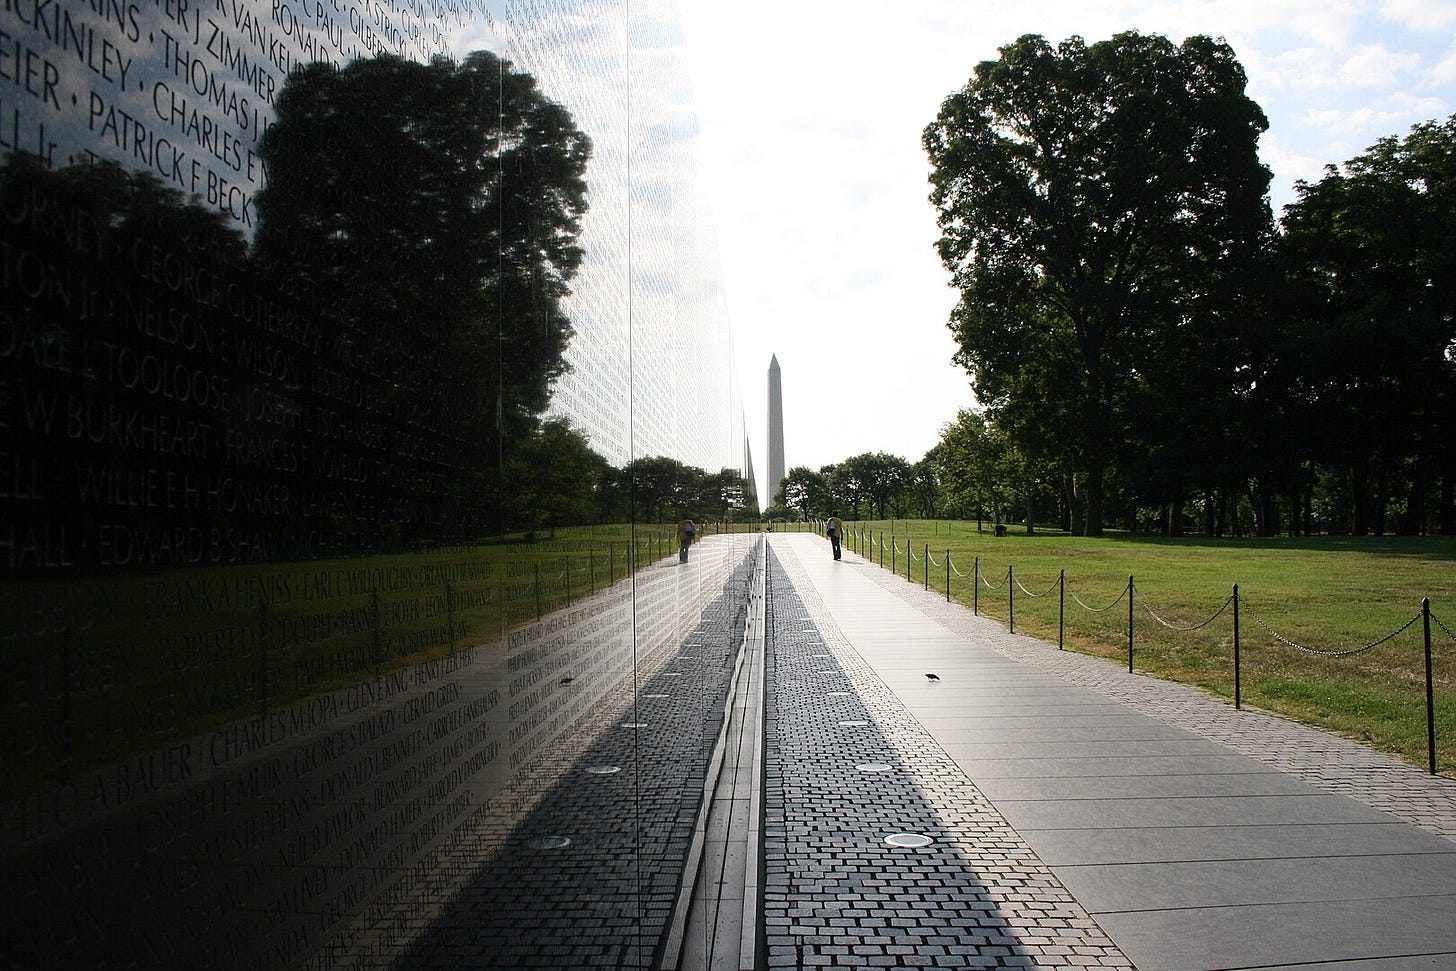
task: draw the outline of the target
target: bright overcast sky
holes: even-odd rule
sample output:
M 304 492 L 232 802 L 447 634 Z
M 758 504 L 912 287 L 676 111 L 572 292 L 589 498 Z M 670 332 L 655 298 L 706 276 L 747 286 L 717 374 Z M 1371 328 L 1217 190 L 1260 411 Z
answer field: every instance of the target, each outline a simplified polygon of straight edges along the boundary
M 975 65 L 1024 33 L 1040 33 L 1054 44 L 1076 33 L 1092 43 L 1129 28 L 1181 40 L 1192 33 L 1221 36 L 1231 44 L 1250 77 L 1249 93 L 1270 118 L 1260 155 L 1273 172 L 1271 195 L 1276 215 L 1292 198 L 1296 179 L 1318 180 L 1324 164 L 1343 162 L 1385 135 L 1404 135 L 1413 124 L 1456 114 L 1456 0 L 1230 0 L 1211 2 L 908 0 L 892 5 L 855 0 L 784 0 L 753 16 L 746 5 L 684 0 L 681 13 L 688 42 L 754 463 L 762 487 L 767 468 L 766 371 L 774 353 L 783 371 L 786 465 L 817 468 L 865 451 L 885 451 L 916 462 L 938 439 L 938 429 L 972 401 L 967 375 L 949 361 L 955 347 L 945 323 L 956 299 L 933 249 L 937 234 L 920 135 L 948 94 L 964 85 Z

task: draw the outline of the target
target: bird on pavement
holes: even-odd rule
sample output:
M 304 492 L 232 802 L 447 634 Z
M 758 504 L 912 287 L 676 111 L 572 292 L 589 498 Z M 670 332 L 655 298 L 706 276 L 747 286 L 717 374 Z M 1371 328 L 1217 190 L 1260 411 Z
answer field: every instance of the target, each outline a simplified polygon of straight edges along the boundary
M 927 673 L 925 676 L 930 683 L 935 683 L 941 680 L 939 676 L 933 673 Z

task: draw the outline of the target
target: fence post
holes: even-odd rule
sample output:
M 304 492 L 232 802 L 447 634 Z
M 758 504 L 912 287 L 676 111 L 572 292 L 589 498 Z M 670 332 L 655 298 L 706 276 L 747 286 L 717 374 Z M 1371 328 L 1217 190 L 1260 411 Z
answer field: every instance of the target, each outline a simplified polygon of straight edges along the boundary
M 1429 598 L 1422 598 L 1422 611 L 1424 626 L 1424 641 L 1428 751 L 1429 771 L 1433 776 L 1437 773 L 1432 664 L 1432 648 Z
M 1128 598 L 1129 602 L 1128 615 L 1128 672 L 1133 674 L 1134 638 L 1134 595 L 1135 590 L 1133 576 L 1129 575 Z
M 1065 585 L 1065 571 L 1063 568 L 1059 573 L 1059 650 L 1064 650 Z
M 259 656 L 260 664 L 258 676 L 259 713 L 266 713 L 268 701 L 268 656 L 270 648 L 270 636 L 266 597 L 260 595 L 258 608 L 260 632 L 259 645 Z
M 572 601 L 571 597 L 570 564 L 570 556 L 564 558 L 565 588 L 566 605 L 570 608 Z
M 1233 584 L 1233 632 L 1235 680 L 1234 689 L 1236 710 L 1241 708 L 1241 655 L 1240 632 L 1240 609 L 1239 588 L 1238 584 Z
M 925 555 L 925 579 L 924 588 L 927 592 L 929 588 L 929 574 L 930 560 L 928 552 L 928 544 L 926 544 L 924 549 Z
M 1007 580 L 1008 598 L 1009 628 L 1009 632 L 1014 634 L 1015 630 L 1014 623 L 1014 592 L 1015 588 L 1014 573 L 1014 567 L 1008 564 L 1008 576 Z
M 534 564 L 534 588 L 536 604 L 536 618 L 539 622 L 542 616 L 541 588 L 540 575 L 540 563 L 538 559 Z
M 907 582 L 913 582 L 912 572 L 913 570 L 913 558 L 911 540 L 907 535 Z
M 376 677 L 380 674 L 381 664 L 381 638 L 382 610 L 378 591 L 376 588 L 372 593 L 372 645 L 374 665 L 374 670 Z M 501 609 L 504 613 L 504 605 Z
M 892 554 L 892 562 L 891 567 L 892 571 L 892 575 L 897 575 L 898 571 L 897 564 L 897 556 L 898 550 L 896 540 L 892 532 L 891 550 Z
M 976 556 L 974 561 L 973 570 L 973 615 L 978 616 L 979 586 L 979 556 Z
M 444 585 L 446 609 L 447 613 L 447 629 L 449 644 L 449 649 L 453 654 L 455 641 L 455 628 L 453 618 L 453 599 L 450 581 L 446 581 Z
M 946 599 L 948 603 L 951 602 L 951 551 L 947 547 L 946 554 Z
M 878 545 L 879 549 L 879 566 L 883 569 L 883 554 L 884 550 L 883 537 L 883 529 L 879 533 Z
M 595 592 L 594 550 L 589 549 L 589 592 Z

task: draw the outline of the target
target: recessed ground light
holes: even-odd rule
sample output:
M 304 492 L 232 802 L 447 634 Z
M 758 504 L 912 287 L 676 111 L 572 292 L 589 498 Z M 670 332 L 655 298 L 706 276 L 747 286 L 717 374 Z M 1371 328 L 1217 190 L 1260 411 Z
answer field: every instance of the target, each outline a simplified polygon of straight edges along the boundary
M 525 845 L 531 849 L 554 849 L 565 848 L 571 844 L 571 840 L 563 836 L 544 836 L 527 840 Z
M 586 770 L 587 772 L 594 775 L 605 776 L 619 773 L 622 769 L 618 766 L 605 764 L 591 765 Z
M 866 720 L 858 719 L 840 720 L 837 724 L 843 727 L 862 727 L 867 726 L 871 723 Z
M 664 672 L 663 675 L 665 677 L 679 677 L 684 676 L 682 672 L 671 671 L 673 672 Z
M 641 729 L 647 727 L 647 723 L 643 722 L 627 722 L 621 724 L 620 727 L 627 729 Z
M 816 673 L 820 675 L 834 675 L 840 673 L 835 669 L 822 669 L 816 672 Z
M 889 771 L 893 768 L 889 765 L 884 763 L 869 762 L 871 763 L 862 763 L 855 766 L 857 770 L 864 773 L 880 773 Z
M 906 848 L 915 848 L 929 845 L 934 842 L 930 837 L 913 833 L 897 833 L 886 837 L 884 842 L 891 846 Z
M 848 692 L 838 691 L 836 692 L 828 692 L 826 696 L 832 698 L 852 697 L 852 693 Z
M 649 699 L 657 700 L 668 699 L 672 696 L 668 694 L 647 694 L 642 697 Z

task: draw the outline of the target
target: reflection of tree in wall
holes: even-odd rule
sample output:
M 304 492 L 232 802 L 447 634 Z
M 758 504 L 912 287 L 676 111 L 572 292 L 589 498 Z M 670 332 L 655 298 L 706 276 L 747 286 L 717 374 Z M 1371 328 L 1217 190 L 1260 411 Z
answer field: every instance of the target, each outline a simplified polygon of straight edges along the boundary
M 294 265 L 320 310 L 319 361 L 359 363 L 369 386 L 354 392 L 375 421 L 390 423 L 407 454 L 422 472 L 454 483 L 459 527 L 506 528 L 523 518 L 513 486 L 501 480 L 533 450 L 552 381 L 566 370 L 563 354 L 573 331 L 559 305 L 582 258 L 576 242 L 586 204 L 584 175 L 591 144 L 564 108 L 545 99 L 530 76 L 483 50 L 458 63 L 442 59 L 424 65 L 385 55 L 339 69 L 318 63 L 293 73 L 276 101 L 277 118 L 260 145 L 269 180 L 258 198 L 257 254 L 265 260 Z

